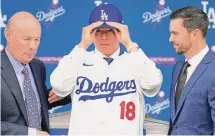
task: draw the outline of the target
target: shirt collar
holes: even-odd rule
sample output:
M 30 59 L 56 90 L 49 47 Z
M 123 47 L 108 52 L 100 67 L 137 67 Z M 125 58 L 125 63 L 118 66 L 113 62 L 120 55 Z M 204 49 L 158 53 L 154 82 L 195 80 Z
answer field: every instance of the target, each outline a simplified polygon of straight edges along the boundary
M 197 67 L 197 66 L 201 61 L 207 53 L 209 50 L 208 46 L 207 45 L 204 49 L 194 56 L 188 61 L 191 66 L 196 67 Z M 187 59 L 186 60 L 187 62 Z
M 118 48 L 116 52 L 112 54 L 109 58 L 113 58 L 113 59 L 117 58 L 120 54 L 120 48 Z M 95 54 L 101 57 L 101 58 L 108 57 L 106 56 L 100 52 L 95 48 Z
M 8 51 L 6 47 L 5 50 L 5 51 L 14 69 L 17 74 L 20 74 L 24 68 L 25 66 L 18 61 L 14 58 L 13 58 L 9 52 Z M 26 67 L 29 67 L 27 63 Z

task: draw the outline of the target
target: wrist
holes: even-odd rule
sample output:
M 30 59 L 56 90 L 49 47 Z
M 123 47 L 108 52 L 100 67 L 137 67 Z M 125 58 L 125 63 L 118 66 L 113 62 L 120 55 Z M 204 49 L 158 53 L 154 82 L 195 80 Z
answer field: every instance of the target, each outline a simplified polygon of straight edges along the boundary
M 132 43 L 131 42 L 127 48 L 127 52 L 129 53 L 134 51 L 138 51 L 139 47 L 137 43 L 133 42 Z
M 78 48 L 82 48 L 86 50 L 87 49 L 85 44 L 82 42 L 81 41 L 78 45 Z
M 130 40 L 130 41 L 125 44 L 124 44 L 127 49 L 134 43 Z

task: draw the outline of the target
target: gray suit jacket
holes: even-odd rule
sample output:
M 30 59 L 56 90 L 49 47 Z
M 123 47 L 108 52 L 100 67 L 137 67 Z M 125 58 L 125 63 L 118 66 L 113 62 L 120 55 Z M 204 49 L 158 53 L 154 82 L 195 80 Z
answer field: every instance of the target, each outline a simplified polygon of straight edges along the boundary
M 14 70 L 5 52 L 5 50 L 4 49 L 1 53 L 1 134 L 4 135 L 27 135 L 28 133 L 28 121 L 27 114 L 25 106 L 25 104 L 19 84 Z M 41 126 L 43 131 L 49 132 L 49 122 L 48 109 L 53 107 L 53 106 L 65 104 L 71 102 L 71 98 L 69 96 L 62 100 L 62 101 L 52 104 L 48 104 L 48 94 L 49 90 L 47 89 L 45 84 L 46 78 L 46 74 L 45 67 L 43 63 L 43 62 L 38 59 L 34 58 L 30 63 L 31 71 L 32 71 L 35 82 L 40 99 L 41 107 L 41 111 L 42 121 Z

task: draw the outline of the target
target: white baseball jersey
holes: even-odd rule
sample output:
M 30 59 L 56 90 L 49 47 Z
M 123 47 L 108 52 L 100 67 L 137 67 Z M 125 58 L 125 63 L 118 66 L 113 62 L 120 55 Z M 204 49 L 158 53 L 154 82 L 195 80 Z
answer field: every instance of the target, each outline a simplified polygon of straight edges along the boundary
M 69 135 L 81 134 L 82 135 L 120 135 L 124 134 L 129 135 L 142 135 L 145 112 L 144 94 L 147 96 L 154 96 L 158 91 L 162 82 L 162 75 L 159 69 L 157 69 L 153 61 L 150 60 L 140 48 L 138 52 L 133 52 L 129 54 L 125 52 L 120 54 L 120 48 L 111 56 L 114 60 L 109 64 L 103 59 L 104 55 L 97 51 L 88 52 L 83 49 L 81 49 L 76 46 L 69 55 L 63 57 L 56 69 L 55 69 L 51 75 L 51 85 L 56 90 L 56 94 L 63 97 L 71 93 L 72 101 L 72 109 L 70 122 Z

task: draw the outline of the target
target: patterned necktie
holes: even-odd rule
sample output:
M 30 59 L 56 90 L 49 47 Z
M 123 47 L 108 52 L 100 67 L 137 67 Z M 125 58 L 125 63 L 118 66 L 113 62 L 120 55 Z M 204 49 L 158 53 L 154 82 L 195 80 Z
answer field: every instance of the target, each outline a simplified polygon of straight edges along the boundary
M 112 58 L 104 57 L 103 59 L 107 61 L 108 65 L 115 59 Z
M 24 73 L 24 77 L 23 90 L 25 95 L 25 99 L 27 114 L 28 115 L 29 127 L 39 129 L 37 130 L 41 130 L 41 124 L 39 114 L 38 105 L 35 93 L 34 92 L 33 88 L 31 84 L 29 73 L 28 69 L 25 66 L 24 69 L 22 71 L 23 75 Z
M 183 66 L 180 74 L 178 80 L 176 90 L 175 99 L 176 109 L 177 111 L 177 108 L 180 98 L 182 90 L 184 87 L 187 77 L 187 68 L 191 65 L 186 61 Z

